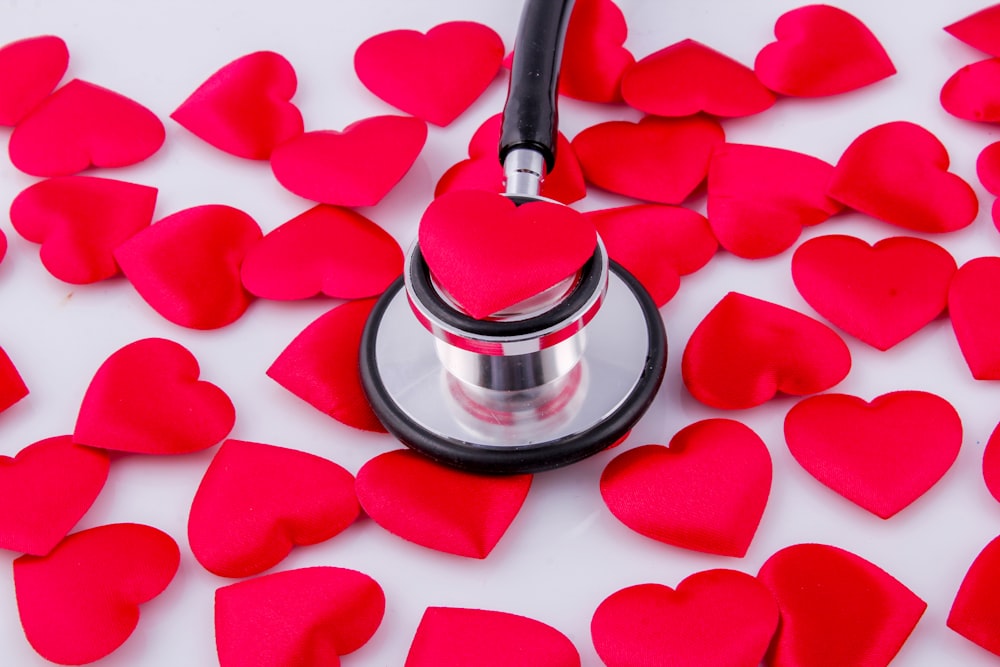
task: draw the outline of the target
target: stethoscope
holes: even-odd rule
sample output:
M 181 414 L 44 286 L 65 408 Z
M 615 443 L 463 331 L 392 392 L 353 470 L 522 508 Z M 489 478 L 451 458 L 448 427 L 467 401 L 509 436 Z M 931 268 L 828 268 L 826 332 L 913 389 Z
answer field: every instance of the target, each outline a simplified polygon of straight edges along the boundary
M 577 275 L 510 310 L 477 320 L 459 310 L 434 280 L 416 242 L 408 253 L 402 274 L 379 299 L 370 316 L 362 338 L 360 363 L 362 382 L 371 407 L 388 431 L 403 443 L 441 463 L 474 472 L 501 474 L 534 472 L 570 464 L 597 453 L 623 439 L 649 407 L 662 380 L 666 361 L 666 334 L 656 305 L 638 281 L 609 257 L 601 242 Z M 527 0 L 519 24 L 499 148 L 506 180 L 506 196 L 519 205 L 538 200 L 541 180 L 554 165 L 557 130 L 557 83 L 563 43 L 573 0 Z

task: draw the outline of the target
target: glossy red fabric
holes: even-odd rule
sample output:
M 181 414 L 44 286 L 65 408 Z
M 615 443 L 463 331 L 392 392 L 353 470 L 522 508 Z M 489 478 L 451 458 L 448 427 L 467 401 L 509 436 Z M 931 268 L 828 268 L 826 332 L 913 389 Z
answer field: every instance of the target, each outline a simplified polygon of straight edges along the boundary
M 954 600 L 947 619 L 947 626 L 964 637 L 990 652 L 1000 656 L 1000 536 L 985 546 L 971 565 L 964 578 Z
M 2 412 L 28 395 L 29 391 L 19 372 L 6 352 L 0 347 L 0 412 Z
M 982 465 L 983 476 L 986 485 L 991 495 L 1000 503 L 1000 425 L 999 423 L 990 436 L 984 449 Z
M 560 94 L 587 101 L 608 103 L 621 102 L 621 79 L 626 69 L 635 62 L 635 58 L 624 45 L 628 34 L 626 19 L 618 6 L 611 0 L 576 0 L 566 32 L 559 81 Z
M 974 378 L 980 380 L 1000 380 L 1000 339 L 996 336 L 1000 326 L 1000 293 L 996 289 L 1000 276 L 1000 257 L 981 257 L 969 261 L 960 267 L 952 279 L 948 294 L 948 312 L 955 335 L 963 356 Z
M 944 30 L 963 42 L 993 56 L 1000 56 L 1000 4 L 992 5 L 959 20 L 945 27 Z
M 7 44 L 0 48 L 0 125 L 15 126 L 46 98 L 57 86 L 68 68 L 69 54 L 66 43 L 59 36 L 43 35 L 19 40 Z
M 945 82 L 940 92 L 940 101 L 943 108 L 949 113 L 961 119 L 982 122 L 1000 122 L 1000 95 L 996 91 L 1000 81 L 1000 58 L 992 58 L 962 67 Z

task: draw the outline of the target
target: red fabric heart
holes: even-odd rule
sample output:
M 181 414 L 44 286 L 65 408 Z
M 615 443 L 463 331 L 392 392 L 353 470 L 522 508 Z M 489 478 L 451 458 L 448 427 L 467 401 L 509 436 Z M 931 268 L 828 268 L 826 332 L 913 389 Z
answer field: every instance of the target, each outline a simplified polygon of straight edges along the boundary
M 793 255 L 791 267 L 793 280 L 800 294 L 819 313 L 845 331 L 880 350 L 886 350 L 913 334 L 941 314 L 946 309 L 949 284 L 957 268 L 955 261 L 946 249 L 929 241 L 910 237 L 894 237 L 881 240 L 872 246 L 857 238 L 841 235 L 814 238 L 802 244 Z
M 354 56 L 354 66 L 359 79 L 372 93 L 398 109 L 439 126 L 449 125 L 483 93 L 499 71 L 504 55 L 504 47 L 500 36 L 489 27 L 475 22 L 457 21 L 437 25 L 425 34 L 412 30 L 394 30 L 370 37 L 359 46 Z
M 964 358 L 974 378 L 980 380 L 1000 380 L 1000 339 L 996 336 L 1000 327 L 1000 294 L 996 289 L 1000 276 L 1000 257 L 981 257 L 968 261 L 953 275 L 948 294 L 948 311 L 955 335 Z
M 850 353 L 842 339 L 826 325 L 788 308 L 731 291 L 717 303 L 692 333 L 682 357 L 682 375 L 686 386 L 694 397 L 709 406 L 725 409 L 742 409 L 762 404 L 780 392 L 792 395 L 806 395 L 829 389 L 847 376 L 851 365 Z
M 1000 600 L 997 594 L 1000 589 L 1000 536 L 991 541 L 978 555 L 967 572 L 958 591 L 947 619 L 947 626 L 964 637 L 996 655 L 1000 655 Z
M 920 126 L 906 121 L 896 121 L 877 126 L 861 134 L 846 150 L 836 165 L 828 193 L 834 199 L 854 209 L 889 223 L 908 229 L 930 233 L 954 231 L 970 225 L 978 213 L 978 202 L 972 187 L 958 176 L 947 171 L 950 163 L 946 148 L 935 136 Z
M 262 237 L 261 229 L 250 216 L 240 210 L 224 205 L 202 205 L 176 212 L 137 234 L 116 248 L 114 256 L 122 271 L 142 298 L 158 313 L 169 321 L 184 327 L 203 330 L 219 328 L 232 323 L 244 313 L 253 297 L 243 288 L 240 273 L 241 265 L 246 254 Z
M 895 67 L 881 44 L 863 22 L 845 11 L 829 5 L 817 4 L 800 7 L 783 14 L 776 22 L 774 32 L 777 40 L 765 46 L 756 57 L 754 69 L 761 82 L 771 90 L 788 96 L 813 97 L 833 95 L 857 89 L 896 74 Z
M 40 556 L 48 554 L 67 534 L 91 506 L 106 482 L 109 468 L 109 458 L 104 451 L 74 445 L 70 436 L 58 436 L 39 441 L 22 449 L 15 457 L 0 456 L 0 487 L 3 491 L 3 501 L 0 505 L 0 548 Z
M 983 460 L 982 464 L 984 481 L 991 495 L 1000 503 L 1000 424 L 998 424 L 991 435 L 984 449 Z
M 435 191 L 435 196 L 454 190 L 468 189 L 503 192 L 505 187 L 503 168 L 497 156 L 497 150 L 500 137 L 502 114 L 496 114 L 488 119 L 477 129 L 470 142 L 468 151 L 470 158 L 453 165 L 438 181 Z M 557 136 L 555 168 L 542 180 L 540 195 L 568 204 L 581 200 L 587 193 L 581 169 L 568 139 L 560 132 Z
M 759 664 L 777 627 L 779 619 L 777 605 L 768 590 L 752 576 L 732 570 L 716 569 L 696 573 L 683 580 L 675 590 L 661 584 L 641 584 L 616 591 L 598 606 L 591 623 L 591 633 L 598 655 L 608 667 L 657 667 L 663 665 L 686 665 L 702 667 L 751 667 Z
M 940 101 L 943 108 L 949 113 L 959 118 L 981 122 L 1000 122 L 1000 96 L 995 92 L 1000 83 L 1000 58 L 992 58 L 962 67 L 946 81 L 941 90 Z
M 0 347 L 0 412 L 4 411 L 28 395 L 29 391 L 20 374 L 10 358 L 4 350 Z
M 385 608 L 384 593 L 376 581 L 361 572 L 335 567 L 313 567 L 274 573 L 218 588 L 215 596 L 215 634 L 220 667 L 272 667 L 278 665 L 327 665 L 334 667 L 340 664 L 339 656 L 354 652 L 368 641 L 381 623 Z
M 69 52 L 65 42 L 57 36 L 46 35 L 18 40 L 0 48 L 0 125 L 16 126 L 55 89 L 68 68 Z
M 581 663 L 578 651 L 567 637 L 554 628 L 531 618 L 503 612 L 477 609 L 430 607 L 424 612 L 407 656 L 405 667 L 439 667 L 443 665 L 474 665 L 481 667 L 579 667 Z
M 978 177 L 987 191 L 994 195 L 1000 195 L 1000 142 L 996 142 L 986 146 L 980 153 L 977 159 L 976 168 Z
M 609 121 L 585 129 L 574 138 L 572 145 L 588 182 L 608 191 L 656 203 L 680 204 L 705 180 L 712 151 L 725 140 L 724 131 L 717 121 L 707 117 L 697 116 L 690 118 L 671 119 L 648 116 L 636 123 L 624 121 Z
M 362 508 L 374 521 L 387 530 L 407 540 L 425 547 L 462 556 L 483 559 L 491 552 L 519 511 L 531 484 L 532 476 L 527 474 L 499 477 L 473 474 L 439 465 L 411 450 L 396 450 L 377 456 L 365 464 L 357 473 L 356 490 Z
M 781 616 L 781 624 L 767 656 L 767 664 L 776 667 L 841 667 L 848 665 L 859 667 L 886 667 L 905 642 L 926 608 L 926 603 L 884 570 L 854 554 L 836 547 L 818 544 L 800 544 L 784 548 L 769 558 L 761 568 L 758 577 L 777 599 Z
M 342 304 L 321 316 L 309 325 L 284 349 L 267 370 L 267 375 L 284 388 L 317 409 L 346 425 L 363 430 L 385 433 L 385 429 L 370 408 L 361 384 L 359 364 L 361 336 L 369 315 L 375 304 L 374 298 Z
M 43 101 L 15 127 L 10 136 L 8 148 L 10 158 L 15 167 L 25 173 L 42 177 L 70 175 L 91 167 L 122 167 L 141 162 L 158 151 L 165 139 L 165 130 L 161 121 L 149 110 L 125 96 L 85 81 L 74 79 L 64 85 Z
M 8 245 L 7 239 L 5 234 L 0 229 L 0 263 L 3 259 L 5 257 Z
M 808 398 L 800 402 L 787 413 L 784 425 L 785 438 L 790 452 L 804 469 L 829 488 L 883 519 L 887 519 L 909 505 L 931 488 L 953 464 L 961 446 L 963 430 L 960 416 L 947 401 L 933 394 L 917 391 L 896 391 L 878 397 L 869 402 L 857 397 L 841 394 L 827 394 Z
M 67 176 L 38 182 L 22 191 L 11 204 L 10 219 L 16 231 L 27 240 L 41 244 L 40 257 L 44 266 L 56 278 L 72 284 L 88 284 L 109 278 L 120 272 L 112 253 L 116 247 L 149 225 L 152 221 L 158 190 L 152 187 L 116 180 L 84 176 Z
M 596 244 L 596 233 L 592 225 L 578 212 L 568 207 L 548 202 L 532 202 L 519 206 L 503 195 L 478 191 L 467 190 L 448 193 L 435 199 L 423 214 L 419 229 L 420 249 L 433 276 L 447 293 L 473 318 L 482 319 L 536 295 L 574 274 L 592 257 Z
M 277 147 L 271 156 L 271 167 L 276 178 L 288 190 L 307 199 L 324 203 L 345 206 L 374 206 L 398 183 L 412 166 L 422 149 L 427 137 L 427 125 L 417 118 L 398 116 L 377 116 L 352 123 L 341 132 L 331 131 L 306 132 Z
M 635 62 L 634 56 L 624 47 L 628 32 L 625 18 L 619 7 L 611 0 L 577 0 L 571 14 L 565 38 L 559 82 L 559 93 L 581 100 L 610 103 L 621 101 L 621 79 L 626 69 Z
M 74 443 L 118 451 L 153 454 L 179 454 L 201 450 L 220 442 L 235 425 L 235 409 L 228 396 L 217 386 L 198 379 L 200 371 L 197 360 L 187 349 L 175 342 L 158 338 L 146 338 L 126 345 L 108 357 L 95 374 L 84 396 L 73 435 Z
M 303 133 L 303 120 L 300 110 L 290 102 L 297 88 L 297 78 L 293 67 L 282 55 L 268 51 L 260 51 L 243 56 L 229 63 L 213 74 L 192 93 L 171 115 L 172 119 L 203 140 L 221 150 L 239 157 L 262 160 L 268 159 L 276 146 Z
M 334 462 L 305 452 L 269 445 L 228 439 L 218 450 L 202 479 L 191 506 L 188 525 L 188 535 L 191 548 L 199 563 L 215 574 L 228 577 L 245 577 L 258 574 L 282 561 L 294 546 L 304 546 L 326 541 L 342 531 L 357 518 L 359 511 L 352 475 Z
M 17 604 L 24 633 L 32 647 L 45 659 L 64 665 L 80 665 L 95 661 L 111 653 L 125 642 L 138 624 L 141 605 L 159 595 L 172 580 L 178 568 L 180 555 L 177 544 L 170 536 L 157 529 L 139 524 L 122 523 L 101 526 L 71 534 L 45 557 L 26 555 L 14 560 L 13 571 Z
M 716 148 L 712 155 L 708 171 L 707 192 L 707 211 L 712 230 L 722 247 L 740 257 L 754 259 L 776 255 L 791 247 L 799 237 L 803 227 L 820 223 L 842 210 L 843 206 L 825 195 L 833 172 L 833 166 L 814 157 L 788 150 L 762 146 L 726 143 Z
M 322 294 L 335 298 L 355 299 L 375 296 L 383 292 L 403 271 L 403 253 L 395 239 L 372 221 L 348 209 L 323 205 L 318 205 L 282 224 L 249 249 L 241 267 L 241 276 L 244 287 L 254 296 L 279 300 L 303 299 Z
M 735 60 L 695 40 L 686 39 L 645 57 L 626 70 L 621 83 L 622 96 L 627 104 L 649 114 L 672 117 L 690 116 L 701 112 L 722 117 L 742 117 L 759 113 L 771 107 L 775 101 L 774 94 L 762 85 L 752 70 Z
M 945 27 L 944 30 L 963 42 L 993 56 L 1000 56 L 1000 5 L 993 5 L 970 15 L 956 22 Z
M 692 273 L 703 267 L 716 254 L 718 244 L 705 217 L 689 209 L 659 205 L 636 205 L 589 212 L 585 215 L 594 225 L 605 244 L 610 258 L 618 262 L 639 280 L 649 292 L 658 307 L 662 306 L 674 296 L 680 286 L 680 276 Z
M 650 538 L 688 549 L 740 558 L 746 554 L 767 503 L 772 477 L 772 464 L 766 445 L 752 430 L 739 422 L 726 419 L 707 419 L 684 428 L 673 437 L 669 447 L 648 445 L 627 451 L 612 460 L 602 475 L 600 485 L 602 497 L 613 514 L 628 527 Z

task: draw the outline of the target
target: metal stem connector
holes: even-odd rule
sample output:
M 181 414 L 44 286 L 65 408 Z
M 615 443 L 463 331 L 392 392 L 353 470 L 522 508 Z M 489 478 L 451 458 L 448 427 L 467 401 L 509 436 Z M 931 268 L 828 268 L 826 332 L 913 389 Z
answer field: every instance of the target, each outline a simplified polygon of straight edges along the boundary
M 545 174 L 545 159 L 541 153 L 527 148 L 518 148 L 507 154 L 503 164 L 504 169 L 506 194 L 520 196 L 539 197 L 540 186 Z

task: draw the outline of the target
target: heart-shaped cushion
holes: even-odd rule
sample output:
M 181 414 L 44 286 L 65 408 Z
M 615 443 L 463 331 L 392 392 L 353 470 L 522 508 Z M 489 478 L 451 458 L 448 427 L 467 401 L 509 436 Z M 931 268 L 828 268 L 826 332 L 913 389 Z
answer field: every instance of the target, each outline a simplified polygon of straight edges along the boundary
M 369 315 L 375 304 L 374 298 L 345 303 L 322 315 L 305 328 L 280 354 L 266 371 L 267 375 L 287 390 L 320 411 L 349 426 L 364 430 L 385 433 L 385 429 L 370 408 L 361 383 L 359 363 L 361 336 Z
M 950 114 L 966 120 L 991 123 L 1000 120 L 1000 96 L 995 92 L 1000 82 L 1000 58 L 992 58 L 962 67 L 945 82 L 941 89 L 940 100 L 942 107 Z
M 634 56 L 624 46 L 628 33 L 625 17 L 620 8 L 611 0 L 577 0 L 573 7 L 565 37 L 559 80 L 559 90 L 561 94 L 578 99 L 593 102 L 613 103 L 621 101 L 621 79 L 626 69 L 635 62 Z
M 104 486 L 108 475 L 109 457 L 101 450 L 74 445 L 70 436 L 56 436 L 30 444 L 13 457 L 0 456 L 0 487 L 3 497 L 0 507 L 0 548 L 40 556 L 48 554 L 65 536 L 88 510 Z
M 371 220 L 349 209 L 324 205 L 318 205 L 282 224 L 249 249 L 241 265 L 241 278 L 245 289 L 257 297 L 280 300 L 304 299 L 321 294 L 335 298 L 355 299 L 375 296 L 383 292 L 403 271 L 403 253 L 395 239 Z
M 771 107 L 775 101 L 775 95 L 762 85 L 751 69 L 726 55 L 692 39 L 686 39 L 644 57 L 626 70 L 621 83 L 622 96 L 627 104 L 646 113 L 660 116 L 679 117 L 705 113 L 722 117 L 742 117 L 759 113 Z
M 67 46 L 62 38 L 50 34 L 13 41 L 0 48 L 0 125 L 13 127 L 21 121 L 55 89 L 68 68 L 69 54 Z
M 387 530 L 405 539 L 425 547 L 462 556 L 483 559 L 490 553 L 516 516 L 524 501 L 532 481 L 532 475 L 492 476 L 480 475 L 442 466 L 410 450 L 395 450 L 377 456 L 366 463 L 357 473 L 356 490 L 362 508 L 374 521 Z
M 27 240 L 41 244 L 40 257 L 44 266 L 56 278 L 72 284 L 88 284 L 109 278 L 119 273 L 119 267 L 112 254 L 115 248 L 152 223 L 158 190 L 153 187 L 111 179 L 77 175 L 53 178 L 33 184 L 21 192 L 10 205 L 10 220 L 16 231 Z
M 90 167 L 123 167 L 143 161 L 158 151 L 165 139 L 165 129 L 158 117 L 140 104 L 118 93 L 79 79 L 73 79 L 46 98 L 16 126 L 10 136 L 8 147 L 10 159 L 16 168 L 30 175 L 45 177 L 71 175 Z
M 754 69 L 761 82 L 771 90 L 784 95 L 804 97 L 815 97 L 839 94 L 865 86 L 895 74 L 896 70 L 884 48 L 867 26 L 854 16 L 839 8 L 823 4 L 814 4 L 796 8 L 780 16 L 775 25 L 774 32 L 777 40 L 767 45 L 759 52 L 755 61 Z
M 228 577 L 245 577 L 257 574 L 277 564 L 288 555 L 293 547 L 321 543 L 341 532 L 358 517 L 359 507 L 354 490 L 354 477 L 334 462 L 306 452 L 270 445 L 229 439 L 219 448 L 203 477 L 193 500 L 188 521 L 188 536 L 191 549 L 200 564 L 215 574 Z
M 826 394 L 803 399 L 786 414 L 784 428 L 787 445 L 794 458 L 815 478 L 844 497 L 885 520 L 909 505 L 933 486 L 953 464 L 961 447 L 963 431 L 960 416 L 946 400 L 930 393 L 919 391 L 896 391 L 876 397 L 871 401 L 843 394 Z
M 707 181 L 707 211 L 712 230 L 722 247 L 739 257 L 755 259 L 776 255 L 791 247 L 799 237 L 804 226 L 816 225 L 842 210 L 843 206 L 825 195 L 833 172 L 833 166 L 814 157 L 788 150 L 763 146 L 727 143 L 717 147 L 712 154 Z
M 242 211 L 226 205 L 204 205 L 178 211 L 135 235 L 115 249 L 114 256 L 122 271 L 142 298 L 158 313 L 170 322 L 185 327 L 205 330 L 223 327 L 238 319 L 250 304 L 252 297 L 244 288 L 240 276 L 241 265 L 246 254 L 262 237 L 261 229 L 252 218 Z
M 588 182 L 611 192 L 655 203 L 680 204 L 705 180 L 712 151 L 725 140 L 724 131 L 717 121 L 704 115 L 687 118 L 663 118 L 648 116 L 635 123 L 624 121 L 608 121 L 583 129 L 571 143 Z
M 597 653 L 607 667 L 678 665 L 705 667 L 754 667 L 761 662 L 778 624 L 778 607 L 770 592 L 752 576 L 733 570 L 715 569 L 695 573 L 680 582 L 675 590 L 665 585 L 650 583 L 627 587 L 612 594 L 599 605 L 591 620 L 591 633 Z
M 555 628 L 527 617 L 498 611 L 447 607 L 429 607 L 424 612 L 406 658 L 405 667 L 438 667 L 442 665 L 474 665 L 481 667 L 579 667 L 581 663 L 579 653 L 570 640 Z
M 741 423 L 726 419 L 708 419 L 685 427 L 671 439 L 669 447 L 646 445 L 624 452 L 611 461 L 602 474 L 600 485 L 601 494 L 610 511 L 624 524 L 643 535 L 673 545 L 702 552 L 738 557 L 745 556 L 765 508 L 771 487 L 772 465 L 766 445 L 753 431 Z
M 405 112 L 436 125 L 445 126 L 451 123 L 482 94 L 499 71 L 504 55 L 504 47 L 500 36 L 491 28 L 475 22 L 455 21 L 435 26 L 425 34 L 412 30 L 395 30 L 378 34 L 365 40 L 356 50 L 354 60 L 355 71 L 363 84 L 379 98 Z
M 385 610 L 385 596 L 379 584 L 369 576 L 357 571 L 335 567 L 311 567 L 279 572 L 239 582 L 217 589 L 215 596 L 215 638 L 220 667 L 273 667 L 279 665 L 321 665 L 335 667 L 340 664 L 339 656 L 353 652 L 365 644 L 380 626 Z
M 158 596 L 170 583 L 178 569 L 180 554 L 177 544 L 169 535 L 155 528 L 141 524 L 121 523 L 100 526 L 71 534 L 46 556 L 23 555 L 14 561 L 13 572 L 18 611 L 25 635 L 32 647 L 45 659 L 64 665 L 81 665 L 98 660 L 114 651 L 128 639 L 140 620 L 140 605 Z
M 549 289 L 576 272 L 592 257 L 596 244 L 596 233 L 592 224 L 574 209 L 545 201 L 530 202 L 519 206 L 503 195 L 481 191 L 463 190 L 447 193 L 435 199 L 423 214 L 419 229 L 420 249 L 431 273 L 445 291 L 473 318 L 483 319 Z
M 641 282 L 659 308 L 675 295 L 680 285 L 680 277 L 697 271 L 709 262 L 718 249 L 718 243 L 706 218 L 697 212 L 685 208 L 653 204 L 628 206 L 588 212 L 584 215 L 592 222 L 605 245 L 610 258 L 619 263 Z
M 742 409 L 762 404 L 780 392 L 792 395 L 806 395 L 829 389 L 847 376 L 851 365 L 850 353 L 842 339 L 829 327 L 792 309 L 731 291 L 722 298 L 698 325 L 690 337 L 682 358 L 682 374 L 685 385 L 694 397 L 709 406 L 725 409 Z
M 1000 380 L 1000 338 L 997 333 L 1000 329 L 1000 293 L 996 289 L 1000 276 L 1000 257 L 979 257 L 968 262 L 960 267 L 953 277 L 948 291 L 948 312 L 955 335 L 963 356 L 974 378 L 980 380 Z
M 119 451 L 152 454 L 182 454 L 207 448 L 223 440 L 235 424 L 235 409 L 228 396 L 218 386 L 198 379 L 200 371 L 196 358 L 180 344 L 162 338 L 147 338 L 130 343 L 109 356 L 96 372 L 85 393 L 74 430 L 73 441 L 79 444 Z
M 992 496 L 1000 503 L 1000 423 L 994 429 L 984 449 L 982 465 L 983 477 L 987 488 Z
M 972 188 L 959 176 L 948 171 L 950 161 L 946 148 L 932 133 L 920 126 L 906 121 L 894 121 L 877 126 L 863 133 L 852 142 L 837 162 L 828 192 L 832 198 L 858 211 L 903 228 L 930 233 L 955 231 L 971 224 L 978 212 L 978 201 Z
M 1000 6 L 992 5 L 944 27 L 946 31 L 959 40 L 993 56 L 1000 56 Z
M 1000 588 L 1000 537 L 994 539 L 979 553 L 967 572 L 955 597 L 947 619 L 947 626 L 964 637 L 990 652 L 1000 656 L 1000 600 L 996 593 Z
M 836 547 L 819 544 L 798 544 L 780 550 L 765 562 L 757 576 L 776 598 L 780 609 L 781 623 L 765 662 L 772 667 L 886 667 L 906 641 L 927 607 L 926 603 L 900 582 L 874 564 L 852 553 Z
M 272 154 L 270 163 L 276 179 L 290 191 L 307 199 L 323 203 L 345 206 L 374 206 L 398 183 L 412 166 L 422 149 L 427 137 L 427 125 L 418 118 L 388 115 L 363 119 L 348 126 L 341 132 L 327 130 L 306 132 L 278 146 Z
M 221 150 L 239 157 L 262 160 L 268 159 L 276 146 L 303 133 L 303 118 L 298 108 L 290 101 L 297 89 L 297 78 L 293 67 L 282 55 L 269 51 L 259 51 L 242 56 L 224 66 L 209 77 L 171 114 L 171 118 L 204 141 Z
M 4 350 L 0 347 L 0 412 L 4 411 L 28 395 L 29 390 L 13 362 Z
M 818 312 L 841 329 L 880 350 L 886 350 L 908 337 L 939 316 L 946 309 L 949 284 L 958 267 L 947 250 L 930 241 L 909 237 L 894 237 L 880 240 L 872 246 L 859 239 L 843 235 L 831 235 L 811 239 L 802 244 L 793 255 L 791 267 L 793 280 L 800 294 Z

